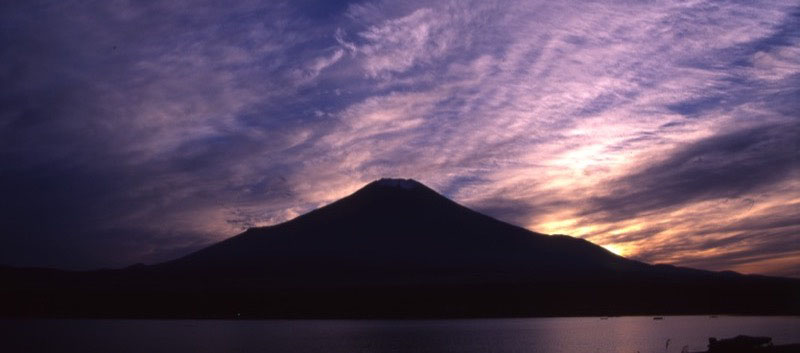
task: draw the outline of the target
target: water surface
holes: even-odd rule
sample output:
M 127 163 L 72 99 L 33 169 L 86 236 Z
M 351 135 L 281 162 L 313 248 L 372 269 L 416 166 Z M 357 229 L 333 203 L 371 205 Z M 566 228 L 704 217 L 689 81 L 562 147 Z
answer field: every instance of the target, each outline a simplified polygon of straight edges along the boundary
M 566 318 L 437 320 L 53 320 L 27 319 L 0 320 L 0 351 L 7 352 L 228 352 L 326 352 L 334 353 L 381 352 L 519 352 L 523 353 L 556 352 L 680 352 L 684 345 L 694 351 L 705 350 L 708 337 L 730 337 L 740 334 L 770 336 L 776 344 L 800 342 L 800 317 L 671 316 L 655 321 L 652 317 Z

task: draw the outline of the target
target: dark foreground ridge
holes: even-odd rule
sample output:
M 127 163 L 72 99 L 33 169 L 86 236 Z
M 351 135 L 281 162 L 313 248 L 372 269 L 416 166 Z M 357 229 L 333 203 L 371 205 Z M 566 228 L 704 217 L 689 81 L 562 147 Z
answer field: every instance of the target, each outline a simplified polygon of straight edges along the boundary
M 76 272 L 41 269 L 0 268 L 0 316 L 232 318 L 307 317 L 481 317 L 661 314 L 800 314 L 800 280 L 704 271 L 663 265 L 651 265 L 619 257 L 587 241 L 567 236 L 546 236 L 494 219 L 459 205 L 412 179 L 383 179 L 371 183 L 347 197 L 282 224 L 252 229 L 182 258 L 160 264 L 115 270 Z

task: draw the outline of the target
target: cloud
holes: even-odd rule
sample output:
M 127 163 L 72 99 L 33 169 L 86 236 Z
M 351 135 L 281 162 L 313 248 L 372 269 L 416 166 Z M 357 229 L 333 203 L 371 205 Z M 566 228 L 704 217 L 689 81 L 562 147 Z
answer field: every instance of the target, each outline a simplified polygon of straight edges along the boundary
M 737 198 L 770 186 L 791 177 L 797 177 L 800 172 L 800 122 L 760 126 L 727 133 L 717 134 L 682 148 L 663 160 L 649 164 L 641 171 L 623 176 L 609 185 L 608 195 L 599 196 L 591 200 L 592 205 L 585 210 L 583 216 L 601 213 L 611 221 L 625 219 L 671 207 L 680 206 L 693 201 L 726 198 Z
M 207 1 L 81 3 L 72 1 L 2 4 L 0 46 L 0 77 L 0 188 L 8 201 L 0 223 L 14 235 L 0 237 L 1 262 L 85 268 L 164 260 L 234 234 L 245 227 L 278 223 L 348 194 L 370 180 L 385 176 L 414 177 L 471 207 L 540 232 L 572 234 L 606 245 L 614 244 L 635 258 L 710 268 L 796 274 L 795 210 L 800 187 L 796 183 L 800 70 L 798 10 L 794 2 L 672 2 L 622 3 L 521 1 L 407 2 L 370 1 L 330 2 L 312 0 L 286 3 L 246 1 L 222 5 Z
M 365 56 L 364 66 L 369 76 L 375 77 L 387 73 L 401 73 L 407 70 L 417 63 L 427 61 L 445 54 L 455 33 L 448 29 L 448 24 L 441 21 L 439 14 L 428 8 L 423 8 L 403 17 L 389 20 L 378 26 L 373 26 L 358 34 L 365 43 L 357 49 Z
M 295 79 L 298 84 L 303 84 L 311 82 L 325 69 L 336 63 L 343 57 L 344 53 L 343 49 L 337 49 L 329 56 L 316 57 L 309 65 L 303 69 L 299 69 L 294 72 Z

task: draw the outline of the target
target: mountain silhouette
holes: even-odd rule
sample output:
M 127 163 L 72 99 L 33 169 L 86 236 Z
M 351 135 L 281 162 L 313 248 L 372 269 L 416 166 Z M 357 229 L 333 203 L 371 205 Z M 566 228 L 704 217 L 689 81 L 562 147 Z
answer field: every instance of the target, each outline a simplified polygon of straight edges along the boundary
M 585 240 L 562 235 L 544 235 L 494 219 L 457 204 L 413 179 L 379 179 L 338 201 L 278 225 L 255 228 L 178 259 L 150 266 L 139 265 L 119 270 L 76 272 L 35 269 L 0 269 L 0 279 L 9 284 L 1 293 L 0 314 L 26 316 L 208 317 L 402 317 L 665 314 L 694 313 L 787 314 L 800 313 L 800 280 L 722 273 L 643 263 L 623 258 Z
M 316 280 L 369 280 L 394 283 L 398 280 L 434 281 L 465 276 L 490 281 L 496 276 L 554 278 L 591 275 L 616 271 L 639 271 L 644 264 L 616 256 L 603 248 L 584 240 L 567 236 L 547 236 L 505 223 L 457 204 L 416 181 L 403 179 L 382 179 L 369 184 L 348 197 L 279 225 L 252 229 L 180 259 L 156 266 L 165 269 L 205 274 L 222 273 L 226 275 L 265 273 L 276 276 L 322 277 Z

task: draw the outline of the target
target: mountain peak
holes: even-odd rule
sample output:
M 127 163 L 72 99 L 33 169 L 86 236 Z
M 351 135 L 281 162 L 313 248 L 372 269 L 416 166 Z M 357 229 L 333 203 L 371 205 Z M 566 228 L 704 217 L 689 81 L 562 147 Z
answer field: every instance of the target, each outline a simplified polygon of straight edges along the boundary
M 413 179 L 393 178 L 382 178 L 371 183 L 371 184 L 379 186 L 399 188 L 409 190 L 425 186 L 423 184 Z
M 413 179 L 393 178 L 381 178 L 366 185 L 344 199 L 356 199 L 371 205 L 366 207 L 367 212 L 375 211 L 377 208 L 384 209 L 388 207 L 396 208 L 395 212 L 404 208 L 414 209 L 418 209 L 421 204 L 429 204 L 434 203 L 440 205 L 448 205 L 453 204 L 453 202 L 429 187 Z

